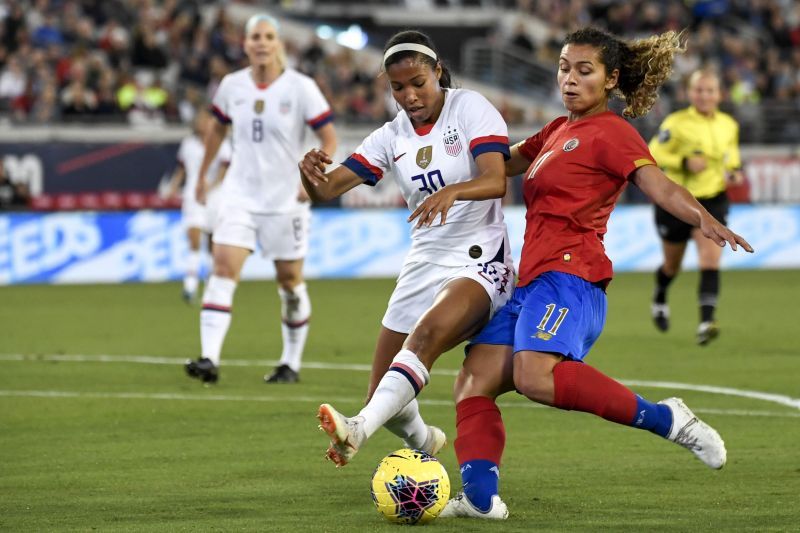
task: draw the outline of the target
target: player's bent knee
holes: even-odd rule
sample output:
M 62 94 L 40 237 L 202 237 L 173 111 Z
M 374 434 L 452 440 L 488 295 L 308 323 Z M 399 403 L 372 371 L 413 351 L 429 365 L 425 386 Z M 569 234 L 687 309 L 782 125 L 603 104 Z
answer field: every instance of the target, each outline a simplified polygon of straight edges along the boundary
M 516 390 L 521 394 L 533 401 L 541 403 L 550 403 L 551 399 L 548 392 L 552 388 L 547 386 L 548 384 L 544 376 L 540 376 L 532 373 L 528 373 L 521 375 L 514 374 L 514 385 Z

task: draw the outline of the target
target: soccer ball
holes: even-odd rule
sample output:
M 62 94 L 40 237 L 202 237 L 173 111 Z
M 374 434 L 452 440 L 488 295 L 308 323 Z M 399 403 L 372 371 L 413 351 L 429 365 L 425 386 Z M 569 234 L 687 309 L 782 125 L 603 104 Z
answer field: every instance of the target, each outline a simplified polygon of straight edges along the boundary
M 443 465 L 434 457 L 422 451 L 405 448 L 395 451 L 384 458 L 378 465 L 373 474 L 371 485 L 372 498 L 379 512 L 390 522 L 405 524 L 423 524 L 436 518 L 445 506 L 449 498 L 450 488 L 449 478 Z

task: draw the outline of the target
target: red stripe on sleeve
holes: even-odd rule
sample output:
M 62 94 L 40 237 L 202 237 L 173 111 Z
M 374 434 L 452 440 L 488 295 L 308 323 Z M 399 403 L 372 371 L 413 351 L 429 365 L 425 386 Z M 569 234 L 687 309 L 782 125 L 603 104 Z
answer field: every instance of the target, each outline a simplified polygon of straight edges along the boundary
M 318 116 L 307 121 L 307 122 L 312 128 L 324 122 L 329 119 L 332 115 L 332 110 L 328 110 Z
M 383 173 L 381 169 L 371 164 L 368 160 L 358 153 L 354 153 L 351 157 L 359 162 L 379 179 L 382 179 Z

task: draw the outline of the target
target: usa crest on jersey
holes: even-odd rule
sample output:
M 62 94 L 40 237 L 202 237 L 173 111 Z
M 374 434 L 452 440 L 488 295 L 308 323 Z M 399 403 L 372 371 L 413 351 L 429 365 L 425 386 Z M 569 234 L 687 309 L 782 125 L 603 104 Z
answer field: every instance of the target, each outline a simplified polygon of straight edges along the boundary
M 448 127 L 443 137 L 443 141 L 446 153 L 451 156 L 454 157 L 458 156 L 462 150 L 462 145 L 458 131 Z

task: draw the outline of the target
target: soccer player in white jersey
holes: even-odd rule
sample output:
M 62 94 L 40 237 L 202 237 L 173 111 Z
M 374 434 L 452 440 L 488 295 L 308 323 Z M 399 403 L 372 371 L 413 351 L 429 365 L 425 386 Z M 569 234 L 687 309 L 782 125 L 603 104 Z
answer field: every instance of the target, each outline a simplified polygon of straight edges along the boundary
M 367 438 L 383 425 L 403 439 L 407 446 L 435 454 L 446 443 L 443 431 L 423 423 L 415 398 L 429 381 L 429 371 L 439 355 L 476 333 L 513 293 L 515 275 L 500 200 L 506 190 L 504 160 L 509 154 L 507 127 L 497 110 L 481 95 L 473 91 L 450 88 L 450 76 L 429 38 L 418 31 L 402 31 L 389 40 L 382 61 L 395 99 L 401 108 L 395 119 L 369 135 L 342 165 L 325 174 L 326 165 L 333 162 L 328 155 L 315 149 L 307 154 L 300 165 L 303 182 L 312 200 L 331 199 L 360 184 L 373 185 L 391 170 L 412 213 L 412 246 L 400 274 L 383 320 L 374 355 L 367 405 L 353 418 L 346 418 L 327 403 L 319 407 L 320 426 L 332 440 L 326 456 L 340 466 L 347 464 Z
M 225 141 L 210 165 L 206 176 L 212 180 L 206 185 L 207 197 L 205 205 L 198 203 L 196 197 L 196 187 L 204 152 L 203 140 L 211 119 L 209 112 L 201 108 L 196 114 L 193 124 L 193 132 L 182 140 L 177 155 L 178 164 L 171 179 L 169 196 L 176 196 L 182 185 L 182 223 L 187 232 L 189 251 L 186 260 L 186 268 L 183 281 L 183 298 L 188 303 L 194 302 L 199 284 L 202 256 L 202 236 L 207 235 L 209 245 L 215 217 L 219 187 L 230 162 L 231 152 L 230 142 Z
M 245 259 L 259 246 L 263 255 L 274 260 L 282 313 L 283 350 L 278 367 L 265 379 L 268 383 L 297 382 L 310 318 L 311 306 L 302 273 L 303 260 L 306 253 L 310 208 L 301 185 L 297 166 L 307 128 L 313 129 L 325 153 L 334 153 L 337 141 L 329 105 L 312 79 L 286 67 L 283 46 L 278 34 L 278 22 L 268 15 L 258 14 L 250 18 L 245 26 L 244 48 L 251 66 L 224 76 L 212 102 L 212 111 L 217 119 L 204 140 L 206 149 L 200 175 L 204 177 L 230 125 L 232 132 L 233 156 L 223 184 L 213 240 L 213 273 L 204 290 L 200 320 L 201 357 L 186 363 L 187 374 L 207 382 L 217 382 L 221 348 L 230 324 L 233 297 Z M 202 203 L 206 196 L 205 180 L 199 179 L 196 192 Z

